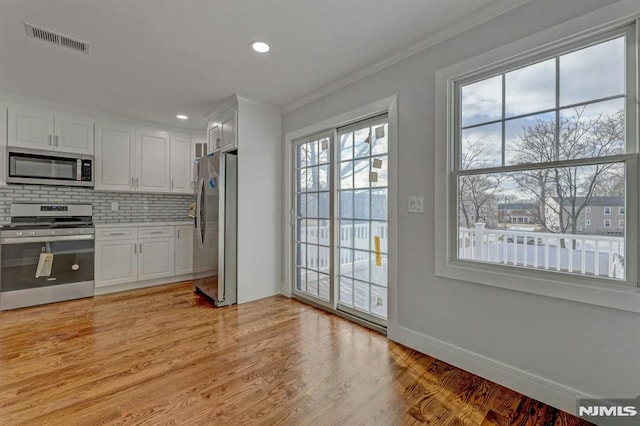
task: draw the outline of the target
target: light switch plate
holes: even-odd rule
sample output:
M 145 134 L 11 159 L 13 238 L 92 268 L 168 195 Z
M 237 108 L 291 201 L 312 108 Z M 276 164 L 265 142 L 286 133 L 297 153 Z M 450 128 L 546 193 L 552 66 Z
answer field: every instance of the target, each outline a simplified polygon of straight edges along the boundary
M 424 197 L 422 196 L 410 196 L 408 199 L 408 212 L 411 213 L 424 213 Z
M 119 209 L 119 207 L 118 202 L 111 202 L 111 211 L 118 211 Z

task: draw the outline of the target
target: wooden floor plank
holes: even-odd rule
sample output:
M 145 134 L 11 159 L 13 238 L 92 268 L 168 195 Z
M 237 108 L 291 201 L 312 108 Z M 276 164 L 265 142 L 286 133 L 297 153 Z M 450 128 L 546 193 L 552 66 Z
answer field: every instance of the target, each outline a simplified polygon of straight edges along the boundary
M 34 424 L 59 425 L 129 424 L 144 425 L 171 424 L 411 425 L 427 423 L 433 425 L 586 425 L 583 421 L 445 363 L 387 340 L 384 336 L 297 301 L 278 296 L 238 306 L 218 309 L 193 292 L 189 282 L 0 313 L 0 425 Z

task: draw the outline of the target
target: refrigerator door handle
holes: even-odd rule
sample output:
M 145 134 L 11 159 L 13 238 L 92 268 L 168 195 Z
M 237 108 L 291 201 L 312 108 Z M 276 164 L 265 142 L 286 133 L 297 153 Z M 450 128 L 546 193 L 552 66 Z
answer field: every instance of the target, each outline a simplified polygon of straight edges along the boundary
M 204 249 L 204 240 L 203 242 L 204 237 L 202 233 L 202 226 L 201 219 L 202 217 L 201 212 L 203 207 L 202 202 L 202 196 L 204 192 L 204 179 L 200 179 L 198 183 L 196 201 L 196 215 L 195 222 L 196 220 L 197 237 L 200 249 Z

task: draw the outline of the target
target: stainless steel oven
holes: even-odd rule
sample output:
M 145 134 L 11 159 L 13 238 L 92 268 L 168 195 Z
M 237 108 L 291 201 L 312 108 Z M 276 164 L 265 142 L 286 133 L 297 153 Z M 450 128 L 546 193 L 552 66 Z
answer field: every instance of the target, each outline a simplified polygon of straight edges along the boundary
M 91 218 L 91 205 L 55 205 L 33 204 L 15 204 L 11 206 L 13 223 L 3 226 L 0 232 L 0 310 L 14 309 L 22 307 L 92 296 L 94 292 L 94 230 Z

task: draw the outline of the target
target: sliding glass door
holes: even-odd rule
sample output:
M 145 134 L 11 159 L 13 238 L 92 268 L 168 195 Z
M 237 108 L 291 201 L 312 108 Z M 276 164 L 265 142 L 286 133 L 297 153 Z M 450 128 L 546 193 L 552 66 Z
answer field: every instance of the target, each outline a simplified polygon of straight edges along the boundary
M 295 233 L 295 293 L 301 296 L 385 327 L 387 318 L 388 164 L 388 122 L 385 114 L 300 140 L 295 143 L 294 174 Z

